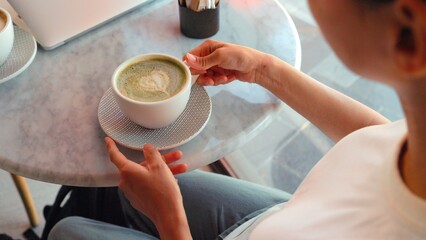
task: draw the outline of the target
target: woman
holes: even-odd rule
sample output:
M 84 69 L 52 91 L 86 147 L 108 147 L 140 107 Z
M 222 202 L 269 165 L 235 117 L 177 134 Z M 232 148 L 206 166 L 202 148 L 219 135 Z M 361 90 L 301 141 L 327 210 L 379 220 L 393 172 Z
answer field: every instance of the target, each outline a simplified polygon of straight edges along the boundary
M 287 203 L 287 194 L 235 179 L 198 172 L 185 173 L 178 176 L 176 181 L 173 174 L 186 172 L 186 165 L 169 166 L 165 164 L 181 158 L 179 150 L 162 155 L 151 145 L 144 146 L 145 161 L 139 165 L 126 159 L 118 150 L 110 138 L 105 139 L 112 162 L 122 171 L 120 186 L 129 202 L 123 201 L 133 228 L 140 229 L 144 233 L 77 218 L 62 221 L 52 230 L 51 239 L 78 239 L 83 237 L 108 239 L 114 234 L 121 239 L 224 239 L 426 239 L 426 15 L 426 0 L 310 0 L 309 5 L 325 37 L 339 58 L 353 71 L 363 76 L 389 85 L 394 88 L 400 98 L 406 119 L 393 123 L 367 107 L 314 80 L 273 56 L 246 47 L 213 41 L 205 42 L 184 56 L 193 74 L 201 74 L 197 83 L 205 85 L 226 84 L 236 79 L 265 87 L 309 120 L 337 143 L 311 171 Z

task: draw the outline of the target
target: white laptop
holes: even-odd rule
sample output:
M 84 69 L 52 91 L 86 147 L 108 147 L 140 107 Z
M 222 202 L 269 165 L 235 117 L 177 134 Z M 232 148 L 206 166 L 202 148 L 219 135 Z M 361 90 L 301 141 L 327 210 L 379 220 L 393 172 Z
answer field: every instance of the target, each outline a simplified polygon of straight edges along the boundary
M 82 34 L 136 8 L 156 0 L 7 0 L 17 14 L 18 17 L 14 19 L 15 24 L 30 30 L 41 47 L 48 50 L 53 49 Z

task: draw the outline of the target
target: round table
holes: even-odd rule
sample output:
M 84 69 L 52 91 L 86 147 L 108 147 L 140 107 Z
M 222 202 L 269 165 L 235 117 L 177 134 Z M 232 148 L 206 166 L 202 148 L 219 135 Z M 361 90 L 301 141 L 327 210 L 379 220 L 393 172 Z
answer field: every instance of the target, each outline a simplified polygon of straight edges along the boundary
M 115 68 L 123 61 L 133 56 L 144 53 L 165 53 L 179 57 L 205 40 L 187 38 L 180 33 L 179 26 L 178 5 L 176 0 L 159 0 L 137 9 L 58 48 L 50 51 L 39 50 L 33 62 L 25 72 L 0 86 L 0 168 L 15 174 L 42 181 L 66 185 L 85 186 L 116 186 L 119 178 L 118 171 L 108 158 L 103 139 L 105 135 L 100 127 L 97 116 L 98 105 L 101 98 L 110 85 L 110 78 Z M 205 87 L 212 101 L 212 113 L 209 121 L 204 129 L 198 136 L 178 148 L 185 154 L 180 161 L 188 164 L 190 171 L 211 163 L 232 152 L 257 135 L 270 121 L 281 107 L 283 103 L 268 91 L 255 84 L 236 82 L 224 86 Z M 283 7 L 276 0 L 222 0 L 220 7 L 220 31 L 212 39 L 245 45 L 274 55 L 299 68 L 301 59 L 300 41 L 293 22 Z M 127 157 L 135 161 L 141 161 L 143 157 L 141 152 L 120 147 Z

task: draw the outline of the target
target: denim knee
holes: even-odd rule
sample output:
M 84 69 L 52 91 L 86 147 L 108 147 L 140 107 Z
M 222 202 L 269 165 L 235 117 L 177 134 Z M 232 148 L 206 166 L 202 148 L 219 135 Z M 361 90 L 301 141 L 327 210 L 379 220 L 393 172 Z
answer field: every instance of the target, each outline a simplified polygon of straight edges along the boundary
M 82 233 L 82 226 L 84 226 L 85 225 L 80 223 L 84 222 L 84 218 L 80 217 L 68 217 L 59 221 L 51 230 L 48 237 L 48 240 L 58 240 L 79 239 L 79 235 L 80 237 Z

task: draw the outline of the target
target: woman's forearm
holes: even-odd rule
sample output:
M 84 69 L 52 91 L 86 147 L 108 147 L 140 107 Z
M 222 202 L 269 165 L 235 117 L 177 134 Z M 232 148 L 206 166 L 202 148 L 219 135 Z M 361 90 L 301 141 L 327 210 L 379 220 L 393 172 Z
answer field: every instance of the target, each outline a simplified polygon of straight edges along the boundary
M 192 239 L 186 215 L 183 206 L 177 206 L 176 211 L 171 212 L 163 214 L 161 218 L 153 220 L 160 235 L 160 239 L 165 240 L 190 240 Z
M 291 66 L 283 61 L 271 55 L 265 55 L 262 62 L 257 79 L 257 83 L 266 88 L 273 93 L 287 104 L 314 124 L 333 140 L 337 141 L 353 131 L 366 126 L 386 123 L 389 121 L 380 114 L 361 103 L 315 80 L 307 75 L 295 69 Z

